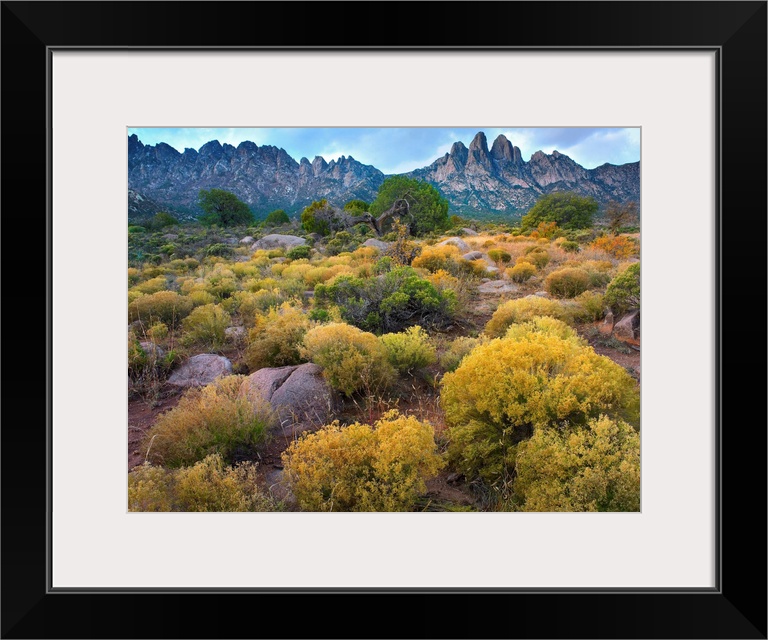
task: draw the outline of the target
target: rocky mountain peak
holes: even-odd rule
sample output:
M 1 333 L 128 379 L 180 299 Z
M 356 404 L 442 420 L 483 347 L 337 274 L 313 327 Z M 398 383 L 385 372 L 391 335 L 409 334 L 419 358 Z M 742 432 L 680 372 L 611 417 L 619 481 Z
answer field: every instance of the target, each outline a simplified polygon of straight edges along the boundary
M 489 152 L 487 144 L 487 140 L 484 132 L 480 131 L 475 136 L 470 144 L 469 149 L 470 152 L 475 151 L 485 156 L 487 156 Z
M 515 154 L 515 148 L 503 134 L 500 134 L 494 141 L 490 153 L 491 157 L 498 161 L 503 161 L 512 162 L 516 161 Z M 517 148 L 517 162 L 520 158 L 520 150 Z

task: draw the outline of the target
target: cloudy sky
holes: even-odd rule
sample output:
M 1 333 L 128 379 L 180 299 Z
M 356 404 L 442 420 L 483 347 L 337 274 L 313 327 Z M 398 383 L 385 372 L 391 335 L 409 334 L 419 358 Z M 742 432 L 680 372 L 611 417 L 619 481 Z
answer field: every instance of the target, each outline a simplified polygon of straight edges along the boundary
M 303 156 L 311 160 L 318 155 L 329 161 L 344 155 L 374 166 L 388 174 L 405 172 L 428 165 L 447 152 L 455 141 L 460 140 L 468 146 L 475 134 L 481 130 L 485 132 L 490 147 L 497 136 L 502 133 L 521 150 L 523 158 L 526 162 L 535 151 L 540 150 L 549 153 L 555 150 L 567 155 L 586 168 L 593 168 L 604 163 L 621 164 L 640 160 L 640 128 L 500 128 L 479 126 L 471 128 L 128 128 L 129 135 L 135 133 L 144 144 L 164 142 L 181 151 L 187 148 L 198 149 L 208 141 L 215 140 L 236 146 L 245 139 L 261 145 L 271 145 L 285 149 L 297 162 Z

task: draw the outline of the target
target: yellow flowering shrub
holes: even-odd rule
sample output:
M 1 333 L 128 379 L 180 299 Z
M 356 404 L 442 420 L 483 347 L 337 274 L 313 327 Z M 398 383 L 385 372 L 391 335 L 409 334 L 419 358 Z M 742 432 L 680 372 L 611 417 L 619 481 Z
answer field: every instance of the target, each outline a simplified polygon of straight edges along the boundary
M 278 308 L 272 308 L 264 315 L 256 315 L 254 327 L 250 330 L 247 349 L 245 355 L 245 361 L 251 371 L 266 367 L 276 367 L 297 364 L 303 361 L 299 350 L 306 332 L 310 329 L 311 323 L 302 310 L 288 303 L 284 303 Z
M 245 462 L 235 467 L 227 466 L 220 455 L 214 453 L 192 466 L 172 470 L 146 463 L 130 472 L 128 478 L 129 512 L 231 512 L 274 511 L 276 506 L 259 488 L 256 482 L 256 464 Z
M 443 370 L 449 372 L 454 371 L 459 365 L 465 356 L 469 354 L 476 346 L 484 341 L 483 337 L 478 338 L 465 336 L 461 336 L 454 339 L 440 357 L 440 365 Z
M 391 333 L 382 335 L 379 339 L 383 344 L 386 350 L 389 362 L 399 373 L 412 375 L 415 370 L 420 369 L 435 363 L 437 359 L 436 350 L 427 333 L 420 326 L 415 325 L 400 333 Z
M 532 435 L 538 429 L 582 426 L 600 414 L 634 423 L 639 420 L 639 394 L 636 383 L 624 369 L 607 358 L 597 354 L 561 323 L 537 320 L 527 327 L 513 327 L 511 336 L 479 345 L 465 358 L 455 372 L 445 374 L 442 380 L 441 400 L 450 429 L 449 458 L 469 477 L 479 476 L 490 484 L 508 485 L 514 468 L 517 444 Z
M 632 512 L 640 510 L 640 435 L 633 427 L 622 421 L 612 420 L 603 415 L 589 421 L 586 427 L 573 429 L 539 429 L 530 440 L 520 443 L 516 460 L 516 478 L 513 484 L 514 497 L 519 510 L 543 512 L 606 511 Z
M 578 268 L 571 268 L 567 267 L 554 271 L 547 276 L 544 283 L 545 289 L 552 295 L 559 298 L 572 298 L 582 293 L 591 287 L 590 276 L 585 270 Z
M 558 301 L 536 296 L 527 296 L 527 297 L 511 300 L 500 305 L 486 325 L 484 332 L 488 337 L 500 337 L 504 335 L 511 324 L 528 321 L 537 316 L 548 316 L 563 320 L 570 320 L 570 311 Z
M 521 283 L 525 282 L 534 275 L 535 275 L 537 270 L 535 266 L 529 262 L 522 260 L 524 261 L 517 262 L 515 266 L 508 268 L 505 272 L 508 277 L 515 282 Z
M 168 280 L 165 276 L 161 275 L 140 283 L 132 287 L 130 291 L 135 291 L 146 294 L 151 294 L 168 289 Z
M 332 387 L 349 396 L 360 390 L 372 390 L 388 386 L 394 377 L 394 371 L 388 361 L 386 349 L 374 334 L 366 332 L 345 323 L 331 323 L 313 328 L 304 337 L 303 346 L 300 350 L 302 356 L 321 366 L 324 375 Z
M 412 508 L 418 496 L 426 491 L 425 480 L 435 475 L 444 464 L 437 451 L 432 425 L 412 417 L 399 415 L 396 410 L 387 413 L 372 426 L 358 423 L 343 427 L 336 422 L 314 433 L 305 434 L 298 440 L 293 442 L 283 454 L 284 472 L 301 509 L 308 511 L 375 511 L 384 512 L 407 511 Z
M 191 312 L 193 304 L 191 300 L 172 291 L 162 291 L 140 296 L 129 304 L 129 322 L 140 321 L 147 327 L 157 322 L 161 322 L 170 327 L 175 327 Z
M 228 461 L 236 452 L 253 450 L 265 440 L 267 427 L 273 419 L 268 405 L 254 406 L 252 402 L 239 393 L 244 376 L 229 375 L 218 379 L 211 384 L 201 388 L 194 388 L 187 391 L 176 407 L 160 415 L 143 440 L 142 449 L 151 463 L 171 467 L 188 466 L 216 452 Z
M 221 305 L 211 304 L 196 307 L 182 322 L 184 344 L 199 344 L 208 349 L 216 350 L 222 347 L 226 341 L 225 329 L 230 326 L 231 318 L 229 313 L 223 309 Z

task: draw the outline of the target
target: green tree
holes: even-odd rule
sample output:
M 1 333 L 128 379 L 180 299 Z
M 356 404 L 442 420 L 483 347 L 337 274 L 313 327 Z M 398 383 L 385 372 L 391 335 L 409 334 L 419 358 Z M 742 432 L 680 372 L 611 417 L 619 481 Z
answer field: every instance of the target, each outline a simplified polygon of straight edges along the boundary
M 435 187 L 426 182 L 404 176 L 393 176 L 386 179 L 379 189 L 377 197 L 371 205 L 369 211 L 374 216 L 378 216 L 380 220 L 387 212 L 392 211 L 392 215 L 396 215 L 409 220 L 409 224 L 412 234 L 422 234 L 447 228 L 449 223 L 448 212 L 448 202 Z
M 302 228 L 309 233 L 317 233 L 324 236 L 330 234 L 331 230 L 331 226 L 330 222 L 334 215 L 333 209 L 332 209 L 325 198 L 318 201 L 314 201 L 304 209 L 301 215 Z
M 561 229 L 572 230 L 592 227 L 592 219 L 598 210 L 598 203 L 592 196 L 583 197 L 573 192 L 555 192 L 541 197 L 521 220 L 522 231 L 529 231 L 535 229 L 541 222 L 555 222 Z
M 263 222 L 264 226 L 269 227 L 274 227 L 289 223 L 290 219 L 286 212 L 281 209 L 276 209 L 268 214 Z
M 370 207 L 370 204 L 360 199 L 354 199 L 344 204 L 344 210 L 353 213 L 363 213 L 368 211 Z
M 179 223 L 178 219 L 166 212 L 157 212 L 145 225 L 146 227 L 152 229 L 161 229 L 168 226 L 178 225 Z
M 213 188 L 209 190 L 200 190 L 198 197 L 198 205 L 203 209 L 204 213 L 200 218 L 200 222 L 205 225 L 231 226 L 250 223 L 254 220 L 253 215 L 249 207 L 234 194 L 224 190 Z

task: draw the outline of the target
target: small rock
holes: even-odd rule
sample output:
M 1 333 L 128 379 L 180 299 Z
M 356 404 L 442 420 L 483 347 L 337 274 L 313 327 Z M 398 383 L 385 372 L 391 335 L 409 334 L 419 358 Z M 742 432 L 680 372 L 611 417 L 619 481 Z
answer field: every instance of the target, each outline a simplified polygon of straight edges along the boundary
M 623 316 L 613 327 L 613 335 L 618 338 L 623 339 L 636 340 L 640 334 L 640 310 L 635 310 Z
M 473 229 L 467 228 L 462 228 L 461 230 L 463 231 L 465 235 L 470 236 L 479 236 L 478 232 L 474 231 Z
M 255 240 L 253 237 L 249 235 L 250 236 L 246 236 L 239 241 L 240 244 L 251 244 L 255 242 Z
M 494 266 L 490 266 L 486 267 L 486 272 L 492 274 L 496 274 L 499 272 L 499 268 Z
M 369 247 L 373 247 L 379 250 L 379 251 L 383 251 L 387 249 L 390 245 L 390 243 L 373 238 L 369 238 L 361 246 Z
M 482 293 L 497 293 L 497 294 L 518 292 L 518 286 L 505 280 L 486 281 L 477 288 Z
M 483 258 L 483 256 L 482 252 L 478 251 L 474 250 L 476 251 L 471 251 L 463 255 L 462 258 L 469 261 L 472 261 Z
M 613 332 L 614 322 L 614 316 L 612 312 L 608 311 L 605 316 L 605 317 L 598 327 L 599 331 L 605 335 L 609 335 Z
M 265 474 L 265 479 L 269 493 L 275 499 L 282 502 L 289 507 L 293 507 L 297 505 L 297 501 L 295 496 L 285 480 L 283 469 L 273 469 Z
M 446 245 L 451 244 L 459 248 L 463 255 L 464 254 L 470 252 L 471 250 L 470 246 L 460 238 L 455 236 L 447 239 L 438 243 L 437 242 L 437 246 L 442 246 Z
M 143 341 L 139 343 L 143 351 L 148 355 L 154 355 L 155 358 L 159 358 L 163 356 L 165 352 L 161 347 L 150 341 Z
M 549 293 L 545 291 L 538 291 L 533 294 L 533 295 L 539 297 L 545 298 L 549 298 Z
M 168 380 L 169 384 L 180 387 L 199 387 L 209 384 L 219 377 L 228 375 L 232 373 L 232 365 L 228 358 L 213 354 L 199 354 L 189 359 L 170 375 Z
M 270 234 L 257 241 L 251 247 L 256 250 L 261 249 L 269 249 L 278 248 L 289 249 L 297 246 L 301 246 L 307 243 L 306 239 L 297 236 L 278 234 Z

